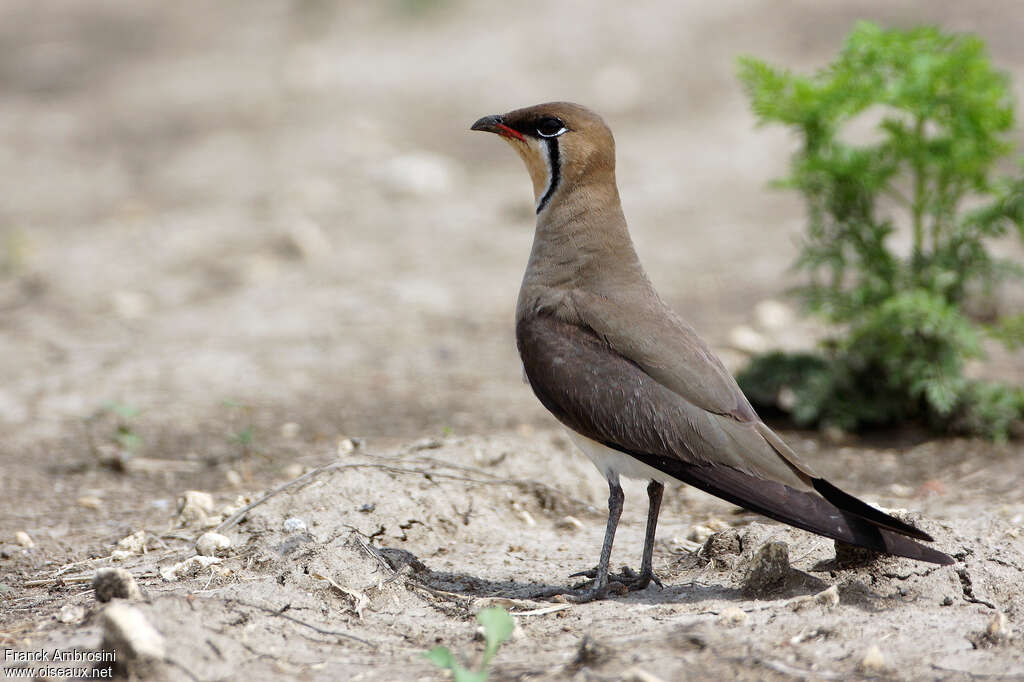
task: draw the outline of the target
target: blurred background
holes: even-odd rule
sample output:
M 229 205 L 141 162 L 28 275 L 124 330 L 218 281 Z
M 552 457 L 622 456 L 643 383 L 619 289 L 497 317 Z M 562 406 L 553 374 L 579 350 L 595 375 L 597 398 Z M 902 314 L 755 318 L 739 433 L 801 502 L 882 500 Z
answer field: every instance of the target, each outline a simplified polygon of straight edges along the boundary
M 737 328 L 755 323 L 759 304 L 783 297 L 804 216 L 798 196 L 768 189 L 768 181 L 783 174 L 796 140 L 779 128 L 757 128 L 734 72 L 741 53 L 806 71 L 828 63 L 857 18 L 897 27 L 928 23 L 981 36 L 1019 94 L 1024 80 L 1024 5 L 1018 2 L 770 2 L 537 2 L 258 0 L 210 3 L 140 3 L 127 0 L 5 0 L 0 7 L 0 437 L 3 464 L 75 461 L 95 449 L 93 421 L 113 404 L 150 455 L 214 457 L 252 443 L 332 441 L 340 437 L 405 437 L 529 428 L 552 423 L 521 381 L 513 334 L 513 306 L 532 237 L 532 189 L 520 161 L 500 141 L 467 131 L 477 117 L 553 99 L 575 100 L 602 112 L 617 136 L 620 187 L 638 250 L 662 295 L 736 366 Z M 1005 357 L 1011 372 L 1021 373 L 1021 358 Z

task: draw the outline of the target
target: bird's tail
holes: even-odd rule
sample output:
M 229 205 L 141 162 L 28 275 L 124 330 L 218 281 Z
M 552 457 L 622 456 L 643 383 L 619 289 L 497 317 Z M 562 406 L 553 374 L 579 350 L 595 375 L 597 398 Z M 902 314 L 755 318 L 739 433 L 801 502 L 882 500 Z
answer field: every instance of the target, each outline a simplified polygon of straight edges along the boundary
M 946 565 L 954 563 L 953 557 L 910 539 L 933 541 L 928 534 L 859 500 L 822 479 L 814 479 L 813 484 L 817 493 L 798 490 L 777 482 L 759 478 L 725 465 L 699 465 L 672 458 L 652 456 L 639 456 L 645 463 L 697 488 L 745 508 L 790 525 L 843 542 L 880 552 L 932 563 Z

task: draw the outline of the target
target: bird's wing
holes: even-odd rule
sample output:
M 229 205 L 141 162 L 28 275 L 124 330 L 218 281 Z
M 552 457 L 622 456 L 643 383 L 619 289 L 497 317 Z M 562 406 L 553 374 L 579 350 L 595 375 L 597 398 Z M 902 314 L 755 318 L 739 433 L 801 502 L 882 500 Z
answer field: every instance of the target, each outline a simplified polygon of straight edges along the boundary
M 731 374 L 696 332 L 655 296 L 640 298 L 627 307 L 609 299 L 578 289 L 570 294 L 574 312 L 584 326 L 593 330 L 610 348 L 642 369 L 645 374 L 693 406 L 709 413 L 706 420 L 732 432 L 740 433 L 750 446 L 743 454 L 753 458 L 747 465 L 774 470 L 779 459 L 808 484 L 816 475 L 783 440 L 761 421 Z M 734 422 L 748 424 L 750 428 L 738 428 Z M 716 419 L 712 415 L 728 419 Z
M 896 536 L 891 531 L 930 541 L 929 535 L 852 497 L 818 477 L 807 479 L 790 465 L 763 436 L 756 421 L 745 422 L 701 408 L 652 377 L 634 361 L 620 354 L 592 330 L 545 315 L 520 318 L 516 328 L 518 347 L 530 385 L 544 406 L 566 425 L 586 437 L 634 457 L 681 480 L 740 505 L 798 527 L 849 542 L 907 556 L 905 552 L 867 541 L 881 533 Z

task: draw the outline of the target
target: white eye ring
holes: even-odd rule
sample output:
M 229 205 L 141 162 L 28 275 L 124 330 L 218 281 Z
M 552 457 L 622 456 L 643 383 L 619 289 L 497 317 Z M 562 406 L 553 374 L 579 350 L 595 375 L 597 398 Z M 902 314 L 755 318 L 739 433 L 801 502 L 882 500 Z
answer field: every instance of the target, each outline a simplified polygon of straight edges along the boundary
M 545 138 L 555 138 L 567 132 L 568 130 L 561 121 L 552 117 L 543 119 L 536 124 L 536 131 L 539 136 Z M 541 126 L 543 124 L 552 122 L 559 124 L 561 127 L 553 133 L 546 133 L 542 131 Z
M 564 126 L 554 133 L 550 134 L 545 134 L 538 129 L 538 135 L 545 138 L 552 138 L 557 137 L 565 133 L 568 129 Z

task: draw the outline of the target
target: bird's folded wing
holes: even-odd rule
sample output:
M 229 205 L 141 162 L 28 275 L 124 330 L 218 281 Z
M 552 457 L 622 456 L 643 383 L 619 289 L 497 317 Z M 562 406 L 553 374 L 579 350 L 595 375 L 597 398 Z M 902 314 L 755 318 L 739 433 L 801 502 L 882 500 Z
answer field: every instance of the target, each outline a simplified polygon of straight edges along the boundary
M 780 437 L 763 424 L 731 374 L 696 332 L 653 295 L 642 299 L 645 303 L 627 306 L 581 290 L 575 290 L 571 295 L 575 313 L 586 327 L 590 328 L 607 343 L 610 348 L 642 369 L 644 373 L 692 405 L 716 415 L 725 416 L 742 423 L 749 423 L 760 436 L 751 441 L 757 453 L 762 452 L 761 438 L 769 443 L 772 452 L 806 482 L 817 476 Z
M 562 423 L 579 433 L 715 495 L 778 520 L 837 539 L 904 556 L 947 564 L 949 558 L 895 535 L 931 540 L 928 534 L 861 501 L 818 477 L 808 477 L 791 465 L 764 433 L 782 441 L 759 421 L 745 422 L 698 407 L 650 376 L 639 365 L 615 351 L 593 331 L 546 315 L 521 318 L 516 327 L 517 343 L 529 383 L 539 399 Z
M 764 437 L 758 427 L 759 421 L 740 421 L 730 416 L 716 413 L 697 405 L 655 379 L 636 363 L 612 349 L 603 339 L 588 329 L 547 316 L 523 318 L 517 325 L 517 342 L 527 377 L 538 398 L 559 420 L 582 435 L 624 452 L 676 458 L 693 464 L 725 465 L 759 478 L 776 481 L 799 490 L 811 490 L 810 481 L 799 475 Z
M 757 421 L 756 414 L 734 379 L 718 358 L 692 328 L 676 315 L 654 295 L 637 299 L 628 306 L 577 288 L 570 295 L 574 310 L 584 326 L 593 330 L 621 355 L 643 368 L 646 373 L 694 405 L 713 413 L 731 416 L 739 421 Z

